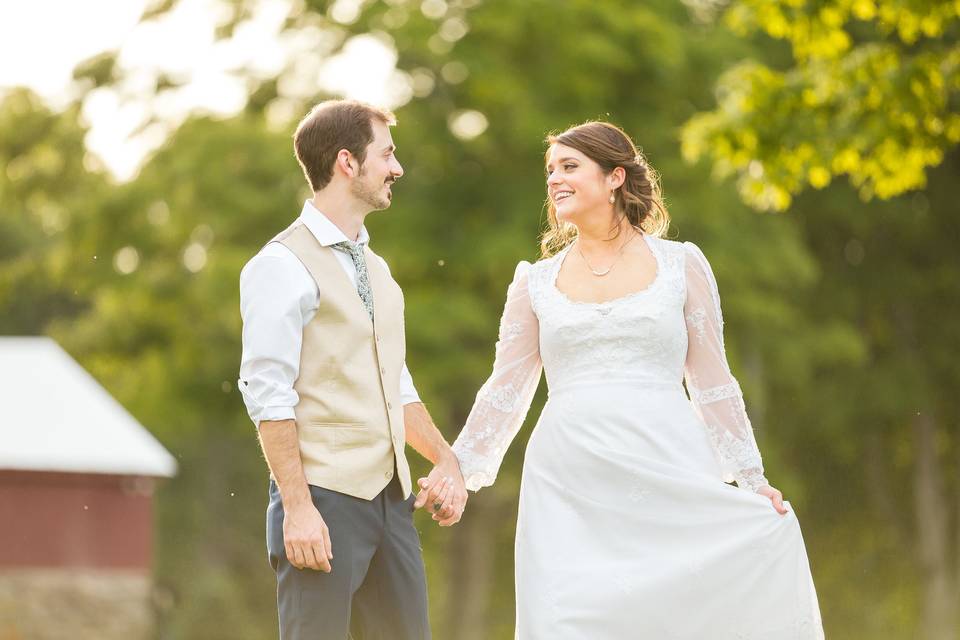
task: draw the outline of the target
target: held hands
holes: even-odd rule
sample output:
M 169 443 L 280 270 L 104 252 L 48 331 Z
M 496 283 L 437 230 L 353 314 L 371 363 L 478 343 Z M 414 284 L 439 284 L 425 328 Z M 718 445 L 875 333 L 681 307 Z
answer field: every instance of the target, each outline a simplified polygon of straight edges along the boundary
M 456 456 L 451 455 L 436 464 L 434 468 L 426 478 L 419 479 L 418 484 L 420 491 L 414 504 L 415 509 L 427 505 L 428 509 L 433 515 L 433 520 L 437 521 L 440 526 L 451 526 L 461 520 L 468 496 Z
M 298 507 L 285 511 L 283 525 L 284 542 L 287 558 L 292 565 L 299 569 L 307 568 L 331 573 L 332 547 L 328 529 L 321 515 L 314 505 L 308 502 Z
M 775 488 L 769 485 L 766 485 L 756 490 L 756 493 L 768 497 L 771 501 L 776 511 L 782 515 L 787 513 L 789 511 L 784 507 L 782 493 Z

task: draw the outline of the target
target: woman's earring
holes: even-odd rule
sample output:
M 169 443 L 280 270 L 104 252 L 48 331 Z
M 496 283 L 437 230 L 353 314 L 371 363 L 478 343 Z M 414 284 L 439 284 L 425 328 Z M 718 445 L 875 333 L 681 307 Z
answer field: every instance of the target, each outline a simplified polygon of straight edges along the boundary
M 614 204 L 616 200 L 615 195 L 616 194 L 612 191 L 610 196 L 609 199 L 609 203 Z

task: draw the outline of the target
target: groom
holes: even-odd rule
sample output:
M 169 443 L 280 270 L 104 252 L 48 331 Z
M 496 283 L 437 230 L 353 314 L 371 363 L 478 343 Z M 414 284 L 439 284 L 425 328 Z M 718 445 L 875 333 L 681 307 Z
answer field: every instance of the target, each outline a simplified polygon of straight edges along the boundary
M 295 152 L 313 192 L 297 219 L 248 262 L 240 276 L 243 349 L 239 385 L 250 417 L 258 427 L 261 446 L 271 473 L 267 514 L 267 549 L 278 583 L 277 593 L 281 640 L 344 640 L 350 634 L 357 640 L 423 640 L 430 637 L 424 569 L 418 535 L 412 523 L 412 510 L 427 503 L 440 525 L 450 526 L 460 519 L 467 497 L 457 460 L 420 401 L 405 363 L 404 297 L 384 261 L 368 248 L 369 236 L 363 224 L 368 213 L 390 207 L 393 183 L 402 175 L 389 127 L 396 123 L 392 113 L 359 102 L 338 100 L 319 103 L 300 123 L 294 136 Z M 412 495 L 410 473 L 403 449 L 406 442 L 435 465 L 416 501 Z

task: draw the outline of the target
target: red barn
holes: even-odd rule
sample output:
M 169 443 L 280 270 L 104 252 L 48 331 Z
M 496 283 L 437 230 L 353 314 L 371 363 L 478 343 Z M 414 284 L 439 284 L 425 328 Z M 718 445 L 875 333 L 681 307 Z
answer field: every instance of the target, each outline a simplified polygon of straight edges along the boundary
M 157 479 L 174 476 L 177 463 L 164 447 L 53 340 L 42 337 L 0 337 L 0 591 L 0 640 L 61 638 L 136 639 L 153 637 L 152 534 L 153 491 Z

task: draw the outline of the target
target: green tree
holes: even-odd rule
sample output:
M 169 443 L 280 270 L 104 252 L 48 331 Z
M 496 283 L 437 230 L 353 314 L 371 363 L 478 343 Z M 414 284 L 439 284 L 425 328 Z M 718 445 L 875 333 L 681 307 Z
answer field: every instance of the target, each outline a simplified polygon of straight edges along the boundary
M 957 618 L 958 484 L 958 427 L 960 411 L 955 391 L 960 380 L 960 368 L 951 356 L 960 346 L 958 291 L 960 287 L 960 264 L 954 246 L 958 230 L 956 180 L 960 159 L 955 151 L 929 173 L 928 185 L 923 191 L 861 206 L 855 194 L 841 186 L 799 195 L 791 211 L 804 225 L 807 244 L 825 273 L 809 302 L 808 317 L 848 323 L 856 329 L 864 348 L 863 359 L 819 367 L 803 388 L 783 388 L 781 402 L 793 409 L 783 415 L 804 435 L 797 452 L 821 451 L 806 484 L 813 495 L 833 497 L 818 507 L 819 517 L 830 524 L 821 543 L 845 551 L 846 558 L 824 566 L 824 615 L 833 621 L 830 636 L 953 639 L 960 628 Z
M 941 164 L 945 153 L 960 141 L 960 114 L 957 109 L 960 92 L 960 7 L 954 1 L 866 0 L 833 0 L 820 2 L 741 0 L 732 2 L 723 14 L 724 23 L 743 37 L 760 32 L 789 45 L 792 54 L 784 65 L 778 55 L 762 61 L 748 59 L 726 71 L 717 85 L 717 108 L 698 114 L 686 124 L 683 137 L 684 153 L 689 159 L 708 157 L 719 176 L 735 175 L 743 199 L 759 209 L 787 209 L 794 194 L 807 187 L 822 189 L 836 176 L 846 175 L 863 199 L 886 198 L 926 186 L 928 168 Z M 693 4 L 727 4 L 692 0 Z
M 0 334 L 35 334 L 53 318 L 73 317 L 86 306 L 89 289 L 74 275 L 93 259 L 93 253 L 83 259 L 71 252 L 63 241 L 67 229 L 77 221 L 90 218 L 107 187 L 106 178 L 100 171 L 86 167 L 94 162 L 83 146 L 85 131 L 78 121 L 76 105 L 63 114 L 53 112 L 42 104 L 39 97 L 26 89 L 17 89 L 0 98 L 0 163 L 0 227 Z

